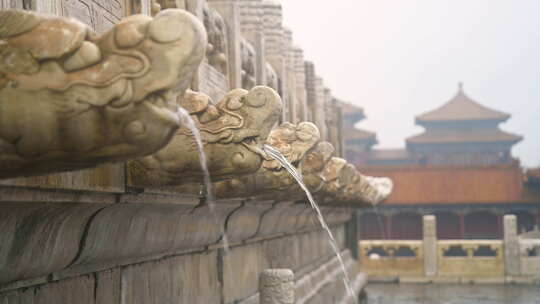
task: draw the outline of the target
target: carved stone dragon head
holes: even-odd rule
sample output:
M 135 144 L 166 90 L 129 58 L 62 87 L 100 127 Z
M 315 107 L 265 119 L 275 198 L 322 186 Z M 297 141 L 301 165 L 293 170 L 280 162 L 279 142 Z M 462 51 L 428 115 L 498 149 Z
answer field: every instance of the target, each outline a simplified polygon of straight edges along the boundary
M 351 183 L 347 184 L 343 190 L 338 196 L 341 201 L 348 202 L 353 202 L 363 204 L 369 206 L 377 205 L 388 197 L 392 191 L 393 185 L 392 181 L 388 178 L 383 178 L 366 176 L 358 172 Z
M 323 186 L 325 181 L 322 173 L 326 165 L 331 159 L 335 152 L 335 148 L 328 142 L 324 141 L 319 143 L 310 151 L 306 155 L 301 161 L 299 167 L 300 171 L 302 174 L 304 182 L 308 188 L 312 193 L 318 192 Z
M 181 10 L 163 10 L 154 17 L 137 15 L 126 18 L 99 38 L 84 25 L 72 19 L 41 16 L 27 11 L 0 11 L 0 179 L 91 167 L 104 162 L 119 161 L 148 155 L 162 148 L 171 138 L 179 125 L 175 97 L 186 90 L 205 53 L 206 35 L 203 25 L 193 15 Z
M 255 174 L 242 178 L 238 178 L 214 184 L 217 197 L 250 196 L 257 194 L 275 193 L 280 190 L 285 190 L 297 183 L 284 167 L 277 161 L 265 156 L 262 166 Z M 305 157 L 306 153 L 316 145 L 320 138 L 320 134 L 318 129 L 313 123 L 307 122 L 303 122 L 297 125 L 290 123 L 284 123 L 270 132 L 266 143 L 280 152 L 294 167 L 298 167 L 301 160 Z
M 365 206 L 372 206 L 379 203 L 388 197 L 392 189 L 392 181 L 387 178 L 377 178 L 364 175 L 357 171 L 355 166 L 340 158 L 333 157 L 327 164 L 322 174 L 325 180 L 321 190 L 317 193 L 323 200 L 325 199 L 331 204 L 336 202 L 343 203 L 353 204 L 360 207 Z
M 263 153 L 261 149 L 261 145 L 279 119 L 282 106 L 281 100 L 275 91 L 268 87 L 258 86 L 249 91 L 238 89 L 232 90 L 217 104 L 213 105 L 209 97 L 201 93 L 188 91 L 180 101 L 181 106 L 189 113 L 200 133 L 204 148 L 209 172 L 213 181 L 236 177 L 257 172 L 263 161 Z M 187 127 L 182 126 L 168 145 L 157 153 L 147 157 L 129 162 L 131 180 L 134 186 L 155 185 L 163 186 L 199 182 L 203 181 L 203 172 L 201 168 L 199 151 L 193 134 Z

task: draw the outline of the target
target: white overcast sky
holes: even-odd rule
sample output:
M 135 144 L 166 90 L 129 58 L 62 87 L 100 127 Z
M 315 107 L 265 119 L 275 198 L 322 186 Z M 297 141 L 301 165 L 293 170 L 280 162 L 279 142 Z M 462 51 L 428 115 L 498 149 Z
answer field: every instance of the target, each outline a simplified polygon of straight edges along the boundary
M 403 147 L 405 138 L 422 131 L 420 127 L 414 126 L 414 116 L 442 105 L 456 93 L 458 81 L 464 82 L 465 92 L 472 98 L 486 106 L 513 114 L 512 118 L 501 126 L 504 130 L 522 135 L 526 138 L 514 148 L 513 153 L 527 166 L 539 166 L 540 160 L 540 0 L 335 0 L 331 1 L 311 0 L 282 0 L 285 26 L 292 28 L 295 44 L 303 48 L 307 59 L 315 62 L 317 71 L 336 97 L 365 108 L 368 118 L 357 126 L 377 132 L 379 143 L 378 148 Z

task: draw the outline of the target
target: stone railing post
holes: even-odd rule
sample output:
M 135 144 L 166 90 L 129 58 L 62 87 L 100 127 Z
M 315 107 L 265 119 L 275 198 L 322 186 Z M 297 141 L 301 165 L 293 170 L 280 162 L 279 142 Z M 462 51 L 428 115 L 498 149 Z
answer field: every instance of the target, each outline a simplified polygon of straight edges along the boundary
M 267 269 L 261 273 L 259 281 L 259 291 L 260 295 L 259 302 L 261 304 L 294 304 L 294 273 L 289 269 Z
M 226 31 L 227 29 L 227 49 L 228 47 L 227 70 L 230 88 L 242 88 L 241 67 L 241 53 L 240 48 L 241 40 L 240 17 L 240 9 L 237 1 L 229 0 L 210 0 L 209 3 L 210 7 L 216 10 L 227 22 Z
M 517 217 L 514 215 L 504 215 L 504 250 L 505 272 L 507 276 L 519 276 L 521 272 L 519 242 L 517 228 Z
M 423 236 L 424 258 L 424 271 L 426 277 L 433 277 L 437 275 L 437 245 L 436 222 L 436 217 L 433 215 L 424 215 L 423 218 Z

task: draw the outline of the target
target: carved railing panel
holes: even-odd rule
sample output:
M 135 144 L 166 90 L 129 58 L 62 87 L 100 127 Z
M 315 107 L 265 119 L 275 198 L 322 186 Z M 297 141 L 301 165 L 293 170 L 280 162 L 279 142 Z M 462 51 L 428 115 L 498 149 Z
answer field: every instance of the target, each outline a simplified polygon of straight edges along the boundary
M 361 269 L 371 276 L 376 276 L 395 277 L 399 276 L 420 277 L 424 275 L 424 253 L 422 241 L 410 240 L 378 240 L 374 241 L 359 241 L 360 255 L 360 261 Z
M 405 240 L 402 241 L 398 240 L 394 240 L 382 241 L 379 240 L 375 241 L 361 241 L 360 244 L 361 251 L 363 256 L 367 258 L 373 259 L 386 258 L 418 258 L 422 251 L 423 246 L 421 241 L 417 241 Z
M 255 49 L 246 39 L 242 39 L 240 44 L 241 60 L 241 68 L 242 88 L 246 89 L 250 89 L 257 84 L 256 75 L 256 54 Z
M 207 56 L 209 64 L 215 68 L 224 75 L 228 74 L 227 66 L 228 64 L 228 57 L 227 52 L 228 48 L 227 44 L 228 44 L 226 24 L 222 16 L 214 9 L 206 5 L 203 8 L 203 19 L 204 25 L 207 31 L 208 39 Z
M 529 239 L 519 238 L 520 253 L 520 257 L 521 271 L 522 275 L 537 276 L 540 272 L 540 239 Z
M 439 256 L 447 258 L 458 257 L 466 257 L 470 258 L 483 257 L 502 257 L 502 242 L 495 240 L 445 240 L 438 242 L 439 246 Z
M 82 24 L 71 19 L 47 17 L 24 11 L 0 11 L 0 37 L 4 42 L 1 46 L 0 81 L 0 179 L 87 168 L 103 163 L 121 161 L 154 153 L 166 144 L 179 126 L 173 96 L 184 91 L 190 84 L 194 73 L 203 58 L 206 38 L 203 26 L 195 17 L 182 10 L 166 10 L 153 18 L 139 15 L 127 18 L 99 38 Z
M 445 240 L 443 241 L 438 241 L 438 275 L 444 277 L 500 277 L 504 275 L 503 246 L 503 241 L 499 240 Z
M 60 1 L 60 7 L 63 16 L 74 18 L 90 26 L 96 32 L 101 33 L 111 28 L 124 17 L 124 9 L 122 0 L 79 0 L 75 1 Z

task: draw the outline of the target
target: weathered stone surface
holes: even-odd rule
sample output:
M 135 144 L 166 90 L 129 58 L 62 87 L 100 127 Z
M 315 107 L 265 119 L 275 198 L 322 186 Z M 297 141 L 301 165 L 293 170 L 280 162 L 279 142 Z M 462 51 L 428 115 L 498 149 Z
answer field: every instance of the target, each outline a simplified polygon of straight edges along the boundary
M 96 37 L 82 24 L 72 19 L 44 17 L 26 11 L 1 11 L 0 36 L 5 42 L 1 47 L 0 74 L 0 145 L 0 179 L 93 167 L 101 163 L 119 161 L 151 154 L 164 146 L 171 138 L 179 124 L 174 103 L 169 102 L 175 94 L 182 93 L 189 85 L 195 71 L 202 59 L 206 41 L 204 28 L 196 18 L 181 10 L 164 10 L 154 18 L 139 16 L 129 17 L 100 37 Z M 170 27 L 170 30 L 151 30 Z M 25 26 L 19 27 L 22 19 Z
M 254 63 L 256 83 L 261 84 L 266 83 L 266 78 L 265 71 L 266 63 L 264 41 L 264 36 L 262 20 L 262 12 L 261 0 L 244 0 L 238 1 L 240 12 L 239 17 L 242 36 L 250 43 L 254 50 L 255 54 Z M 244 62 L 245 55 L 242 55 L 242 62 Z M 243 63 L 242 65 L 242 70 L 245 70 Z
M 75 18 L 89 26 L 96 32 L 100 33 L 111 28 L 115 24 L 119 22 L 124 16 L 124 7 L 123 5 L 124 1 L 120 0 L 111 0 L 107 1 L 99 0 L 79 0 L 77 1 L 58 1 L 60 5 L 57 5 L 61 11 L 63 16 Z M 35 1 L 38 2 L 58 2 L 55 0 L 49 1 Z M 56 7 L 51 7 L 50 10 L 58 9 Z M 49 13 L 54 13 L 54 11 L 50 11 Z
M 319 143 L 311 150 L 307 153 L 305 158 L 300 161 L 299 167 L 302 173 L 304 181 L 309 190 L 315 193 L 321 190 L 324 184 L 325 180 L 322 173 L 326 165 L 330 160 L 334 154 L 335 150 L 333 146 L 328 142 L 322 142 Z
M 209 0 L 208 5 L 222 16 L 225 24 L 227 43 L 227 61 L 228 65 L 227 72 L 229 86 L 232 88 L 238 88 L 242 87 L 242 81 L 241 72 L 242 68 L 241 51 L 241 41 L 242 39 L 240 27 L 240 11 L 238 1 L 234 0 Z M 261 85 L 264 83 L 258 83 Z
M 188 110 L 201 134 L 209 171 L 214 181 L 252 173 L 259 169 L 263 160 L 260 150 L 260 145 L 267 136 L 278 119 L 281 108 L 280 98 L 274 90 L 266 87 L 258 86 L 249 91 L 238 89 L 231 91 L 215 106 L 209 101 L 209 97 L 203 94 L 189 91 L 179 103 Z M 131 180 L 133 185 L 174 185 L 193 182 L 202 182 L 204 174 L 200 167 L 199 152 L 193 135 L 187 127 L 182 127 L 166 147 L 153 155 L 129 163 Z
M 346 291 L 342 279 L 342 270 L 336 256 L 324 260 L 315 262 L 309 269 L 304 268 L 301 274 L 295 273 L 295 303 L 299 304 L 310 303 L 315 303 L 326 304 L 330 303 L 351 304 L 356 304 L 355 299 L 351 298 Z M 360 294 L 367 282 L 365 275 L 360 273 L 355 261 L 351 257 L 350 252 L 342 250 L 341 254 L 351 281 L 351 289 L 356 296 Z M 259 303 L 259 298 L 257 294 L 238 303 L 243 304 L 255 304 Z
M 41 265 L 29 261 L 27 267 L 37 267 L 54 273 L 53 279 L 62 279 L 57 283 L 46 283 L 47 288 L 52 288 L 53 284 L 67 284 L 66 276 L 78 275 L 75 279 L 91 278 L 92 282 L 80 287 L 79 293 L 92 295 L 92 303 L 114 303 L 126 301 L 125 303 L 173 303 L 218 303 L 222 291 L 217 282 L 220 277 L 223 283 L 223 295 L 228 303 L 252 297 L 257 291 L 257 278 L 262 270 L 269 267 L 294 267 L 302 272 L 332 255 L 330 248 L 325 240 L 326 236 L 323 231 L 295 234 L 232 248 L 228 255 L 222 254 L 219 260 L 215 251 L 207 254 L 196 253 L 175 257 L 170 255 L 183 249 L 194 249 L 206 244 L 215 243 L 219 238 L 221 231 L 219 226 L 224 225 L 225 217 L 237 222 L 231 214 L 233 210 L 237 210 L 237 217 L 257 216 L 260 211 L 251 205 L 242 212 L 238 205 L 223 206 L 218 205 L 214 215 L 210 214 L 208 207 L 199 207 L 193 211 L 191 206 L 152 204 L 132 204 L 112 205 L 100 210 L 88 222 L 85 236 L 81 239 L 75 239 L 70 243 L 83 246 L 75 252 L 77 257 L 70 257 L 71 266 L 59 266 L 48 270 Z M 19 289 L 14 292 L 3 292 L 0 297 L 8 297 L 18 300 L 32 296 Z M 343 241 L 343 227 L 332 229 L 341 248 Z M 239 221 L 237 228 L 229 230 L 233 239 L 242 239 L 235 234 L 241 234 Z M 62 304 L 51 291 L 45 298 Z M 112 269 L 85 276 L 80 274 L 107 268 Z M 79 204 L 88 207 L 102 208 L 107 205 Z M 69 238 L 64 236 L 62 245 L 69 244 Z M 69 204 L 65 204 L 71 210 L 81 212 Z M 33 210 L 27 206 L 40 206 L 36 204 L 28 204 L 24 209 Z M 295 231 L 292 225 L 288 232 Z M 21 206 L 25 204 L 18 203 L 13 206 Z M 42 255 L 48 261 L 49 255 Z M 74 226 L 67 223 L 66 228 Z M 214 221 L 220 219 L 220 224 Z
M 45 275 L 69 266 L 77 256 L 80 250 L 80 245 L 87 224 L 95 214 L 105 206 L 98 204 L 71 204 L 7 203 L 0 203 L 0 245 L 0 270 L 0 285 L 2 285 L 19 280 Z
M 264 257 L 268 262 L 268 267 L 273 268 L 289 268 L 295 271 L 303 267 L 302 260 L 303 259 L 301 250 L 308 247 L 302 247 L 301 239 L 306 235 L 304 234 L 300 235 L 292 235 L 273 239 L 265 241 L 262 245 Z M 304 255 L 311 257 L 316 252 L 305 252 Z
M 259 279 L 260 304 L 294 304 L 294 273 L 289 269 L 267 269 L 262 272 Z
M 284 29 L 282 25 L 282 7 L 277 1 L 262 1 L 262 17 L 264 36 L 265 39 L 264 44 L 265 57 L 267 61 L 266 66 L 266 80 L 269 86 L 275 87 L 281 92 L 288 92 L 287 84 L 289 75 L 286 72 L 286 63 L 284 43 Z M 282 114 L 282 121 L 288 121 L 289 119 L 290 102 L 288 99 L 288 94 L 283 94 L 284 104 L 284 110 Z
M 263 254 L 261 244 L 250 244 L 246 246 L 231 248 L 229 254 L 223 257 L 223 294 L 225 303 L 230 303 L 247 298 L 257 292 L 259 275 L 263 270 L 267 268 L 268 263 Z M 241 285 L 237 283 L 242 282 Z
M 244 204 L 239 208 L 229 215 L 226 225 L 226 231 L 229 237 L 229 242 L 234 243 L 248 239 L 256 235 L 260 224 L 260 220 L 263 214 L 273 206 L 270 202 L 265 204 Z
M 143 257 L 173 251 L 177 236 L 176 233 L 189 217 L 184 215 L 192 211 L 193 207 L 187 206 L 150 204 L 121 204 L 109 207 L 101 211 L 89 225 L 87 235 L 80 255 L 73 265 L 103 264 L 108 265 L 114 265 L 136 257 Z
M 254 175 L 243 178 L 237 178 L 219 183 L 215 184 L 216 196 L 220 197 L 249 196 L 257 195 L 257 197 L 268 194 L 276 198 L 280 191 L 288 189 L 296 182 L 286 169 L 277 161 L 264 154 L 264 159 L 262 166 Z M 278 151 L 294 166 L 298 166 L 298 164 L 306 154 L 317 142 L 320 136 L 319 132 L 313 123 L 303 122 L 297 125 L 289 123 L 284 123 L 270 132 L 266 144 L 272 147 Z
M 263 250 L 265 258 L 268 262 L 269 267 L 274 268 L 289 268 L 299 275 L 303 275 L 302 271 L 307 267 L 315 264 L 319 259 L 324 259 L 334 254 L 327 240 L 328 238 L 326 232 L 319 230 L 310 232 L 273 239 L 263 242 Z M 342 248 L 342 243 L 339 229 L 333 231 L 340 248 Z
M 256 72 L 257 68 L 256 56 L 256 52 L 253 46 L 246 40 L 242 39 L 240 47 L 241 47 L 241 63 L 242 72 L 241 70 L 242 84 L 242 88 L 247 89 L 251 88 L 257 84 L 257 76 Z
M 231 89 L 228 78 L 208 63 L 208 60 L 205 58 L 199 69 L 197 76 L 197 80 L 194 85 L 193 89 L 204 93 L 211 97 L 212 100 L 218 100 L 228 93 Z
M 95 283 L 95 304 L 121 303 L 121 288 L 122 290 L 121 281 L 121 269 L 117 268 L 113 269 L 107 270 L 101 272 L 95 273 L 94 277 Z
M 349 163 L 344 159 L 336 157 L 332 157 L 325 165 L 324 169 L 320 174 L 321 179 L 324 181 L 320 189 L 316 194 L 322 202 L 333 204 L 345 204 L 360 207 L 368 207 L 379 204 L 390 195 L 393 185 L 391 180 L 387 178 L 377 178 L 365 176 L 356 170 L 355 166 Z M 312 180 L 318 180 L 313 178 L 312 173 Z
M 125 267 L 122 271 L 122 303 L 139 304 L 184 303 L 201 303 L 216 304 L 220 303 L 221 288 L 218 279 L 218 269 L 217 254 L 215 251 L 207 254 L 188 255 L 168 258 L 163 260 Z
M 209 63 L 220 72 L 225 75 L 227 75 L 228 67 L 228 45 L 229 41 L 227 38 L 227 26 L 222 16 L 217 11 L 206 4 L 203 8 L 203 20 L 208 36 L 208 44 L 206 52 Z
M 227 215 L 239 206 L 235 205 L 215 206 L 213 213 L 206 207 L 194 208 L 190 206 L 163 204 L 130 204 L 112 206 L 103 210 L 97 215 L 88 228 L 87 236 L 79 257 L 73 264 L 73 268 L 82 268 L 90 266 L 103 265 L 107 266 L 120 265 L 152 257 L 175 253 L 182 250 L 193 249 L 216 243 L 220 239 Z
M 316 211 L 310 206 L 306 203 L 305 208 L 295 216 L 297 217 L 296 227 L 297 230 L 302 231 L 313 229 L 315 227 L 320 227 L 320 225 L 317 220 L 316 215 Z
M 38 203 L 42 202 L 69 203 L 99 203 L 110 204 L 116 202 L 117 195 L 112 193 L 93 193 L 85 192 L 87 193 L 66 191 L 64 192 L 47 189 L 37 189 L 18 187 L 4 187 L 0 187 L 0 202 L 6 202 L 10 203 L 17 202 L 29 202 L 33 201 Z
M 125 191 L 125 164 L 106 164 L 95 168 L 75 171 L 19 178 L 0 180 L 0 184 L 24 187 L 44 188 L 53 189 L 85 190 L 92 191 L 113 192 L 117 193 Z
M 274 207 L 265 213 L 263 215 L 260 221 L 259 232 L 258 230 L 257 236 L 266 236 L 282 232 L 288 229 L 284 227 L 294 227 L 296 220 L 292 217 L 290 212 L 293 207 L 294 203 L 290 202 L 280 202 L 274 204 Z
M 354 303 L 348 294 L 342 279 L 343 274 L 339 260 L 335 256 L 322 263 L 318 263 L 316 267 L 311 271 L 304 274 L 297 280 L 295 285 L 296 293 L 296 304 L 313 303 Z M 351 278 L 351 289 L 356 296 L 366 283 L 365 278 L 359 274 L 358 268 L 355 261 L 352 259 L 349 251 L 341 251 L 341 255 L 345 265 L 349 278 Z
M 82 276 L 57 282 L 51 282 L 45 285 L 28 288 L 5 293 L 0 293 L 0 303 L 11 304 L 71 304 L 75 303 L 86 304 L 96 304 L 94 296 L 94 291 L 95 281 L 92 275 Z

